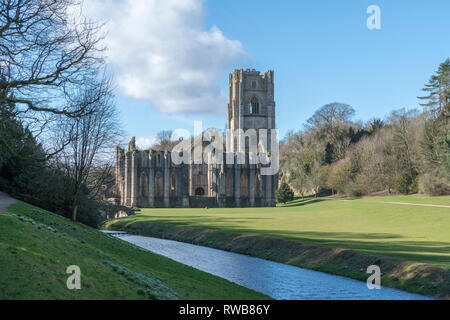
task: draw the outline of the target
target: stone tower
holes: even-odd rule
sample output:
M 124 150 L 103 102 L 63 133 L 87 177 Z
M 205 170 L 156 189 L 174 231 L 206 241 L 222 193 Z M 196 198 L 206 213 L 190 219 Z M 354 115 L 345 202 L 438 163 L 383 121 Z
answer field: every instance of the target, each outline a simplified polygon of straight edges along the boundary
M 268 142 L 267 151 L 270 151 L 270 129 L 275 129 L 275 112 L 274 89 L 274 71 L 270 70 L 261 75 L 259 71 L 247 69 L 248 70 L 239 69 L 230 74 L 229 79 L 229 93 L 228 116 L 228 128 L 235 132 L 236 129 L 241 129 L 245 132 L 249 129 L 254 129 L 258 133 L 259 129 L 268 129 Z M 230 136 L 227 141 L 227 152 L 247 151 L 247 143 L 243 146 L 240 141 L 236 136 L 232 137 Z M 258 134 L 258 145 L 260 144 Z

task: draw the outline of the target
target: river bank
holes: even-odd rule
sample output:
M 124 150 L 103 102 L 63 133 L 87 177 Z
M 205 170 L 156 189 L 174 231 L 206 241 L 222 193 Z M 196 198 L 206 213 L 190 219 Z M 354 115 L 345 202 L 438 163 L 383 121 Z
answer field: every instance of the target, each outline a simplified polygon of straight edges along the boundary
M 373 255 L 349 249 L 343 249 L 325 246 L 307 244 L 294 240 L 241 233 L 233 233 L 216 229 L 183 226 L 167 223 L 137 221 L 131 222 L 126 219 L 119 219 L 105 223 L 105 229 L 112 230 L 121 230 L 133 234 L 180 241 L 243 254 L 299 267 L 348 277 L 357 280 L 366 281 L 368 276 L 366 272 L 368 265 L 378 265 L 382 273 L 381 285 L 411 292 L 446 299 L 450 299 L 450 271 L 441 267 L 427 264 L 410 262 L 392 258 Z
M 267 295 L 278 300 L 427 300 L 431 297 L 411 293 L 383 286 L 378 290 L 369 289 L 365 282 L 355 280 L 349 278 L 297 267 L 285 264 L 218 249 L 171 240 L 114 232 L 114 236 L 120 239 L 197 269 L 225 279 L 245 287 Z

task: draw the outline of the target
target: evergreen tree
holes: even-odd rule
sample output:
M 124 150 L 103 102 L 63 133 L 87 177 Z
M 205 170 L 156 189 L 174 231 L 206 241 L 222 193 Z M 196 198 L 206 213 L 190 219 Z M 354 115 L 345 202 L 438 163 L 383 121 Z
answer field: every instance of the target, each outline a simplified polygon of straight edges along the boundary
M 446 117 L 450 117 L 450 59 L 448 58 L 442 63 L 441 63 L 436 73 L 437 74 L 432 75 L 429 81 L 422 90 L 428 93 L 428 95 L 418 98 L 426 102 L 420 105 L 428 107 L 435 111 L 440 115 L 444 115 Z
M 276 194 L 277 202 L 281 203 L 285 203 L 289 201 L 293 200 L 294 196 L 294 192 L 286 182 L 283 182 L 280 186 L 276 192 Z
M 426 107 L 424 128 L 420 142 L 420 151 L 423 162 L 423 171 L 446 177 L 448 183 L 450 180 L 450 89 L 450 59 L 446 59 L 439 67 L 436 73 L 430 79 L 423 90 L 429 94 L 419 98 L 426 101 L 421 105 Z

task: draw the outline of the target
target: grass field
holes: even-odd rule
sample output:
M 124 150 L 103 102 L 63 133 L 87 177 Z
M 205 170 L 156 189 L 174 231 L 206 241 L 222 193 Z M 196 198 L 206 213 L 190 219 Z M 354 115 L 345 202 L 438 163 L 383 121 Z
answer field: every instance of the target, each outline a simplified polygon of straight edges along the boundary
M 19 202 L 0 214 L 0 299 L 267 299 L 268 297 L 220 278 L 173 261 L 164 257 L 156 255 L 84 225 L 73 223 L 66 219 L 24 203 Z M 67 275 L 66 268 L 70 265 L 78 265 L 81 270 L 81 290 L 69 290 L 66 286 Z
M 443 205 L 450 206 L 450 196 L 444 197 L 427 197 L 412 195 L 399 195 L 395 196 L 373 197 L 363 198 L 367 201 L 380 202 L 402 202 L 416 204 L 428 204 Z
M 144 209 L 136 215 L 112 221 L 106 224 L 106 228 L 115 229 L 145 223 L 156 225 L 172 225 L 215 229 L 225 232 L 249 235 L 260 235 L 288 239 L 294 239 L 304 243 L 352 249 L 380 256 L 399 258 L 399 259 L 436 265 L 450 269 L 450 208 L 397 204 L 389 203 L 394 202 L 421 204 L 450 205 L 450 197 L 424 198 L 413 196 L 389 196 L 346 200 L 319 198 L 298 199 L 275 208 L 237 208 L 215 209 Z

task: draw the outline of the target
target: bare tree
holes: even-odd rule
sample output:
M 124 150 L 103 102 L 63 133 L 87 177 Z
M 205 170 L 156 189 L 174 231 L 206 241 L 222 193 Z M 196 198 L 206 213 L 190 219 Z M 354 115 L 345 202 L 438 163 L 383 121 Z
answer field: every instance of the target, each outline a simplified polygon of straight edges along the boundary
M 172 141 L 171 139 L 172 135 L 172 131 L 170 130 L 164 130 L 157 133 L 157 141 L 152 147 L 152 149 L 163 151 L 171 151 L 178 141 Z
M 392 112 L 389 120 L 391 132 L 391 137 L 388 148 L 388 154 L 392 155 L 393 161 L 389 164 L 393 169 L 391 179 L 391 183 L 398 192 L 405 193 L 414 192 L 417 187 L 417 176 L 419 172 L 418 159 L 418 155 L 415 148 L 418 134 L 421 130 L 420 123 L 417 110 L 406 111 L 405 109 Z
M 30 130 L 36 130 L 38 135 L 42 133 L 49 123 L 56 120 L 58 115 L 74 118 L 82 116 L 96 105 L 98 96 L 92 95 L 91 100 L 85 99 L 82 104 L 75 104 L 72 97 L 83 88 L 95 84 L 95 79 L 104 66 L 100 42 L 103 37 L 100 25 L 84 18 L 79 14 L 80 0 L 0 0 L 0 102 L 15 105 L 15 116 L 26 122 Z M 16 157 L 23 157 L 12 146 L 8 146 L 6 140 L 0 139 L 1 143 Z M 61 149 L 57 149 L 49 153 L 50 157 Z M 86 92 L 93 89 L 87 87 Z
M 349 105 L 335 102 L 325 105 L 320 108 L 307 120 L 306 127 L 310 133 L 317 137 L 318 139 L 326 142 L 326 155 L 325 160 L 328 164 L 339 160 L 345 157 L 346 152 L 351 142 L 351 133 L 359 130 L 357 126 L 351 120 L 355 112 L 353 108 Z
M 306 149 L 302 132 L 289 132 L 286 136 L 280 147 L 280 168 L 282 172 L 282 176 L 297 193 L 303 197 L 309 190 L 309 183 L 307 171 L 308 167 L 308 163 L 306 161 Z
M 344 124 L 348 124 L 351 123 L 351 119 L 355 112 L 353 108 L 349 105 L 335 102 L 323 106 L 316 111 L 307 121 L 306 127 L 313 131 L 323 131 L 329 138 L 331 142 L 337 141 L 340 127 Z
M 101 188 L 112 175 L 113 161 L 113 153 L 118 142 L 121 132 L 118 121 L 114 102 L 109 81 L 103 81 L 95 89 L 82 92 L 78 97 L 78 103 L 83 106 L 86 101 L 97 101 L 88 107 L 87 113 L 82 116 L 69 119 L 61 129 L 63 136 L 60 143 L 69 140 L 70 142 L 58 156 L 57 162 L 72 179 L 73 183 L 73 189 L 72 220 L 76 222 L 82 188 L 86 188 L 90 198 L 95 198 L 98 194 Z

